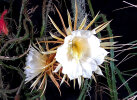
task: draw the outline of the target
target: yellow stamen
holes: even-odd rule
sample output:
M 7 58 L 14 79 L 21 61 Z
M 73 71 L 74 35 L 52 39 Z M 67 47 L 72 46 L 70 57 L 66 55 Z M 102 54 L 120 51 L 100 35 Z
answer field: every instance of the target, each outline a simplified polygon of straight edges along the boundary
M 68 52 L 72 53 L 70 55 L 71 58 L 69 59 L 73 58 L 77 60 L 81 59 L 82 56 L 87 52 L 88 48 L 86 44 L 88 44 L 86 39 L 85 38 L 75 37 L 72 41 L 72 43 L 69 49 L 70 51 Z

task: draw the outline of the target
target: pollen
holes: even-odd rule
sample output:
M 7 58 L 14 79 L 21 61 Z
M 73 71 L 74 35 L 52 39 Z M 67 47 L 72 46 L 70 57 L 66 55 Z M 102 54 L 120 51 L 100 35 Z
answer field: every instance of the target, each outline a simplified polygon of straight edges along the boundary
M 84 38 L 78 37 L 75 37 L 72 41 L 72 46 L 71 47 L 73 59 L 74 57 L 76 60 L 80 60 L 85 54 L 87 51 L 88 46 L 87 48 L 88 41 Z

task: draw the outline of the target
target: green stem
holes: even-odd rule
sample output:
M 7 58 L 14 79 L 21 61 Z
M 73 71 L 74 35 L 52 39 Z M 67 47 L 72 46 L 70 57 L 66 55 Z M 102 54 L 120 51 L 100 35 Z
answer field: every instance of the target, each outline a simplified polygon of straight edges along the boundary
M 24 9 L 25 4 L 27 0 L 22 0 L 22 4 L 20 12 L 19 21 L 18 29 L 16 37 L 19 37 L 21 29 L 22 24 L 21 20 L 22 22 L 22 17 Z
M 78 98 L 78 100 L 84 100 L 85 97 L 87 92 L 86 92 L 91 84 L 92 84 L 92 80 L 91 78 L 89 83 L 88 80 L 89 79 L 86 79 L 83 86 L 80 94 Z
M 22 17 L 25 5 L 25 4 L 27 0 L 22 0 L 22 4 L 20 12 L 19 21 L 18 30 L 17 31 L 16 38 L 18 38 L 20 34 L 21 30 L 22 26 L 21 28 L 22 24 Z M 12 47 L 16 44 L 14 43 L 12 44 L 11 44 L 9 48 L 8 49 L 14 48 Z
M 107 63 L 105 63 L 105 72 L 108 85 L 108 86 L 110 90 L 110 94 L 113 98 L 112 86 L 112 83 L 110 75 L 109 76 L 110 70 Z
M 46 0 L 43 0 L 42 13 L 42 24 L 41 28 L 40 37 L 42 37 L 44 33 L 45 29 L 45 20 L 46 22 L 45 17 L 45 13 L 46 5 L 45 7 L 46 3 Z
M 0 60 L 0 64 L 4 66 L 3 67 L 14 70 L 18 71 L 18 72 L 20 75 L 20 77 L 21 75 L 24 80 L 24 75 L 23 71 L 19 68 L 9 65 L 7 65 L 1 61 Z
M 87 0 L 91 14 L 92 18 L 96 17 L 95 16 L 95 15 L 91 1 L 92 0 Z
M 113 96 L 112 97 L 111 96 L 112 100 L 118 100 L 118 95 L 116 87 L 116 83 L 115 72 L 116 71 L 114 61 L 110 61 L 111 73 L 112 87 Z M 106 28 L 108 33 L 109 37 L 113 37 L 112 30 L 111 29 L 109 24 Z M 110 54 L 111 59 L 112 58 L 114 58 L 114 51 L 112 48 L 110 51 L 111 56 Z M 107 22 L 106 16 L 102 14 L 101 16 L 104 22 Z M 109 42 L 114 42 L 113 38 L 109 40 L 111 41 Z
M 135 91 L 135 92 L 124 98 L 123 100 L 131 100 L 133 99 L 128 99 L 131 97 L 135 95 L 136 93 L 137 95 L 137 91 Z M 135 99 L 134 98 L 134 100 L 135 100 Z

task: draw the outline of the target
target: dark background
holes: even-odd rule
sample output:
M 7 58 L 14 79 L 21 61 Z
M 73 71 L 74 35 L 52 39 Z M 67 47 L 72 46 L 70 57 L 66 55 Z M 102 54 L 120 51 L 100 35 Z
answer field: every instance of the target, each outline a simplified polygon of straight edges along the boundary
M 137 40 L 137 8 L 133 7 L 125 8 L 126 9 L 116 10 L 116 9 L 125 7 L 129 6 L 129 5 L 122 2 L 124 0 L 91 0 L 95 14 L 99 11 L 107 16 L 108 21 L 109 20 L 113 19 L 113 20 L 110 25 L 115 36 L 123 36 L 114 40 L 119 42 L 117 43 L 123 44 L 128 43 L 132 41 Z M 65 84 L 64 84 L 61 86 L 62 96 L 60 96 L 58 91 L 57 89 L 51 81 L 49 79 L 48 83 L 45 95 L 46 95 L 47 100 L 55 100 L 53 99 L 60 100 L 76 100 L 79 95 L 80 91 L 77 85 L 75 90 L 74 88 L 73 90 L 73 82 L 70 82 L 71 87 L 69 87 Z M 36 26 L 38 31 L 40 31 L 41 21 L 41 12 L 42 0 L 31 0 L 31 4 L 28 7 L 39 5 L 38 9 L 37 9 L 33 15 L 32 20 L 35 25 Z M 136 68 L 137 64 L 137 57 L 134 57 L 124 62 L 118 66 L 121 72 L 127 70 L 131 69 Z M 20 8 L 21 6 L 21 0 L 14 0 L 12 8 L 12 17 L 18 22 Z M 66 21 L 67 21 L 67 17 L 66 12 L 67 14 L 66 7 L 64 1 L 64 0 L 53 0 L 53 4 L 55 4 L 59 9 Z M 10 0 L 0 0 L 0 11 L 1 13 L 4 9 L 8 9 L 10 5 Z M 136 77 L 129 81 L 129 86 L 131 87 L 132 91 L 136 91 L 137 89 L 136 83 L 137 85 Z M 128 94 L 127 92 L 126 92 L 124 87 L 122 87 L 122 88 L 118 90 L 119 95 L 119 98 L 123 98 L 129 95 Z M 116 58 L 117 59 L 120 61 L 124 58 L 127 54 L 136 52 L 137 50 L 131 50 L 125 52 Z M 95 94 L 95 90 L 94 81 L 91 87 L 91 91 L 89 91 L 92 100 L 93 99 L 94 99 Z M 56 11 L 50 13 L 50 16 L 59 24 L 57 12 L 56 14 Z M 65 0 L 67 7 L 71 13 L 71 5 L 70 0 Z M 100 82 L 106 83 L 105 82 L 106 80 L 100 76 L 98 76 L 99 83 Z M 137 0 L 126 0 L 126 1 L 136 5 L 137 4 Z M 103 96 L 103 100 L 109 100 L 109 96 L 108 95 L 104 93 Z M 86 7 L 87 13 L 90 13 L 87 2 L 86 3 Z M 122 83 L 117 79 L 117 87 L 119 87 Z M 14 83 L 16 84 L 14 85 L 19 85 L 20 83 L 20 79 L 17 78 L 18 81 Z M 130 77 L 128 76 L 124 76 L 126 80 Z M 134 74 L 136 73 L 135 71 L 130 74 Z M 26 90 L 22 90 L 22 94 Z M 88 100 L 89 98 L 90 97 L 85 98 Z M 31 84 L 28 84 L 28 88 L 29 86 Z M 115 62 L 116 64 L 119 62 Z M 100 98 L 97 99 L 100 100 Z

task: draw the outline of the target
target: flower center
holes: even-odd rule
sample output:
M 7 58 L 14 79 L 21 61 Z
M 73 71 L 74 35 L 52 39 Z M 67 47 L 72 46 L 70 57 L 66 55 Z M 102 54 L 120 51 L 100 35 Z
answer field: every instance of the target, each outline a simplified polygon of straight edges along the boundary
M 69 50 L 71 57 L 75 59 L 77 61 L 81 59 L 87 52 L 88 50 L 88 45 L 87 47 L 88 43 L 88 42 L 86 38 L 80 37 L 74 37 L 71 44 L 69 48 L 71 50 Z

